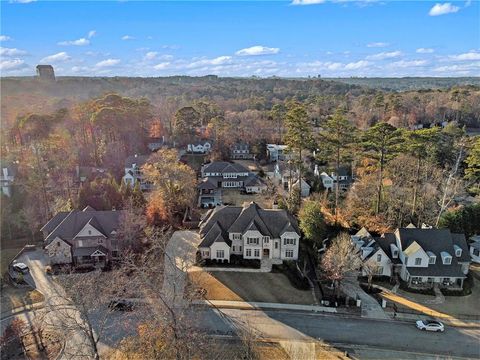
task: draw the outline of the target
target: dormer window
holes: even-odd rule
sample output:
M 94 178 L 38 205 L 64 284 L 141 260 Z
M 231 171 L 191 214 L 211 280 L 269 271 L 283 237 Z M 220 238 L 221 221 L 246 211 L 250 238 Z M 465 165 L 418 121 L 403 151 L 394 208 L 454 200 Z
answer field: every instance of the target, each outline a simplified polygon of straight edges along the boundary
M 429 256 L 429 264 L 435 264 L 436 262 L 436 256 L 433 252 L 429 251 L 427 251 L 427 255 Z
M 461 257 L 462 253 L 462 249 L 457 245 L 454 245 L 455 255 L 457 257 Z
M 447 252 L 441 252 L 442 262 L 445 265 L 450 265 L 452 261 L 452 256 Z
M 416 266 L 420 266 L 422 262 L 422 259 L 420 258 L 415 258 L 415 264 Z
M 377 262 L 381 262 L 382 258 L 382 255 L 381 254 L 377 254 Z

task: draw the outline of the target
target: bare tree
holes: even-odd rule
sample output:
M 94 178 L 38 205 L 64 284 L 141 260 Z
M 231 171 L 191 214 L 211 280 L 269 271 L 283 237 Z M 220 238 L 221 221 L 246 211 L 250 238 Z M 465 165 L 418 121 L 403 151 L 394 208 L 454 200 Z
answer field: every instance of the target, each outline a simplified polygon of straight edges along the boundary
M 337 295 L 337 291 L 341 283 L 348 273 L 355 272 L 359 270 L 362 266 L 362 262 L 359 251 L 355 247 L 347 233 L 340 233 L 334 240 L 323 256 L 321 262 L 321 267 L 323 270 L 326 277 L 331 280 L 334 288 L 335 295 Z

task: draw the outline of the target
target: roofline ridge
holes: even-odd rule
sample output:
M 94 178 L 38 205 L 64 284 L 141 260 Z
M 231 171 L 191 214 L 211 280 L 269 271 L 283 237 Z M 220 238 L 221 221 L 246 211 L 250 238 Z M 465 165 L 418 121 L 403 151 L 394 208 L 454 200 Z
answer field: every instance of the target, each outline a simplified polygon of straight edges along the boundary
M 49 239 L 51 235 L 52 234 L 57 230 L 60 225 L 68 218 L 69 218 L 72 213 L 78 210 L 71 210 L 65 218 L 50 232 L 45 239 L 45 241 Z

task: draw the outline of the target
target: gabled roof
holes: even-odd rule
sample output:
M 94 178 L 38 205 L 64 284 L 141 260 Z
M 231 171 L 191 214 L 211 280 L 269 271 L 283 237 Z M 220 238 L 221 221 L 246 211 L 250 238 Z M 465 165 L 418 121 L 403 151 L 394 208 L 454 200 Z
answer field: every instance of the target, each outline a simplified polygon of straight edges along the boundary
M 47 232 L 47 234 L 51 233 L 70 213 L 71 212 L 59 212 L 43 226 L 40 230 L 43 231 Z
M 361 238 L 372 238 L 372 236 L 365 227 L 362 227 L 355 235 Z
M 222 228 L 218 221 L 216 221 L 209 229 L 202 238 L 202 240 L 198 247 L 209 247 L 215 242 L 224 242 L 228 244 L 230 247 L 231 243 L 232 242 L 228 239 L 228 235 L 226 231 Z
M 407 267 L 411 276 L 447 276 L 464 277 L 461 267 L 458 261 L 463 262 L 470 262 L 468 251 L 464 235 L 458 234 L 452 234 L 449 229 L 401 228 L 397 230 L 399 239 L 403 249 L 408 249 L 411 245 L 415 243 L 425 251 L 433 253 L 437 259 L 435 264 L 429 264 L 428 267 Z M 446 252 L 452 255 L 452 262 L 448 265 L 444 265 L 441 260 L 441 252 Z M 462 248 L 462 256 L 458 258 L 455 255 L 454 244 Z
M 99 246 L 89 247 L 78 247 L 74 249 L 73 250 L 73 255 L 74 257 L 83 256 L 90 256 L 96 252 L 98 251 L 106 255 L 108 254 L 108 249 L 101 245 L 97 245 Z
M 410 256 L 417 252 L 417 251 L 421 249 L 423 250 L 421 246 L 415 241 L 414 241 L 404 250 L 404 254 L 407 256 Z
M 42 229 L 48 233 L 44 241 L 48 243 L 57 236 L 70 243 L 78 233 L 88 224 L 90 224 L 104 234 L 108 239 L 113 230 L 117 230 L 119 225 L 119 219 L 124 211 L 98 211 L 86 209 L 82 211 L 75 210 L 70 212 L 65 216 L 61 216 L 56 219 L 57 215 L 45 225 Z M 60 221 L 58 220 L 64 218 Z
M 237 163 L 232 163 L 223 161 L 219 161 L 217 162 L 213 162 L 209 164 L 204 167 L 203 172 L 212 173 L 236 172 L 241 173 L 249 172 L 248 169 Z
M 201 190 L 202 189 L 210 190 L 211 189 L 217 189 L 218 187 L 216 183 L 211 178 L 207 177 L 198 185 L 197 184 L 197 188 Z
M 200 227 L 200 235 L 202 239 L 202 244 L 198 247 L 208 246 L 217 238 L 219 229 L 225 232 L 224 239 L 228 243 L 228 233 L 238 233 L 243 234 L 249 230 L 258 230 L 262 235 L 278 239 L 283 232 L 290 231 L 301 234 L 296 221 L 286 210 L 263 209 L 253 202 L 251 202 L 243 207 L 225 206 L 218 207 L 211 211 L 207 215 L 202 221 Z

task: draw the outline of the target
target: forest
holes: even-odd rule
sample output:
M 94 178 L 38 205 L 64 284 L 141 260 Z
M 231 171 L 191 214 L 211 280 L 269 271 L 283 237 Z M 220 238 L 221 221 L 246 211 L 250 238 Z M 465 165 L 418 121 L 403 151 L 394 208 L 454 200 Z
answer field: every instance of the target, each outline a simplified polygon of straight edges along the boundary
M 443 221 L 444 213 L 458 210 L 475 203 L 480 191 L 479 139 L 473 136 L 480 126 L 480 88 L 473 85 L 454 86 L 429 90 L 387 91 L 316 78 L 302 80 L 245 78 L 239 79 L 210 76 L 195 78 L 179 76 L 166 78 L 60 78 L 55 83 L 26 78 L 2 79 L 2 164 L 16 168 L 15 190 L 12 197 L 2 197 L 2 235 L 8 238 L 19 234 L 35 237 L 40 227 L 56 212 L 93 204 L 99 209 L 123 208 L 133 205 L 145 212 L 150 222 L 159 224 L 171 222 L 194 198 L 195 174 L 184 166 L 173 166 L 175 153 L 162 153 L 146 171 L 151 183 L 162 184 L 166 173 L 190 187 L 179 187 L 178 193 L 161 186 L 147 198 L 137 189 L 130 189 L 121 182 L 126 157 L 135 154 L 146 154 L 149 139 L 164 138 L 180 147 L 198 138 L 209 138 L 215 143 L 211 159 L 228 159 L 230 145 L 239 141 L 249 142 L 258 159 L 265 156 L 265 143 L 286 143 L 299 157 L 294 164 L 319 193 L 314 196 L 328 222 L 346 227 L 366 227 L 379 232 L 409 223 L 438 225 L 446 221 L 462 222 L 454 215 Z M 315 164 L 328 171 L 338 171 L 340 166 L 347 166 L 356 177 L 355 186 L 346 192 L 325 193 L 311 172 Z M 104 175 L 80 184 L 74 170 L 79 168 L 97 168 L 105 171 Z M 294 213 L 300 211 L 297 199 L 278 199 Z

